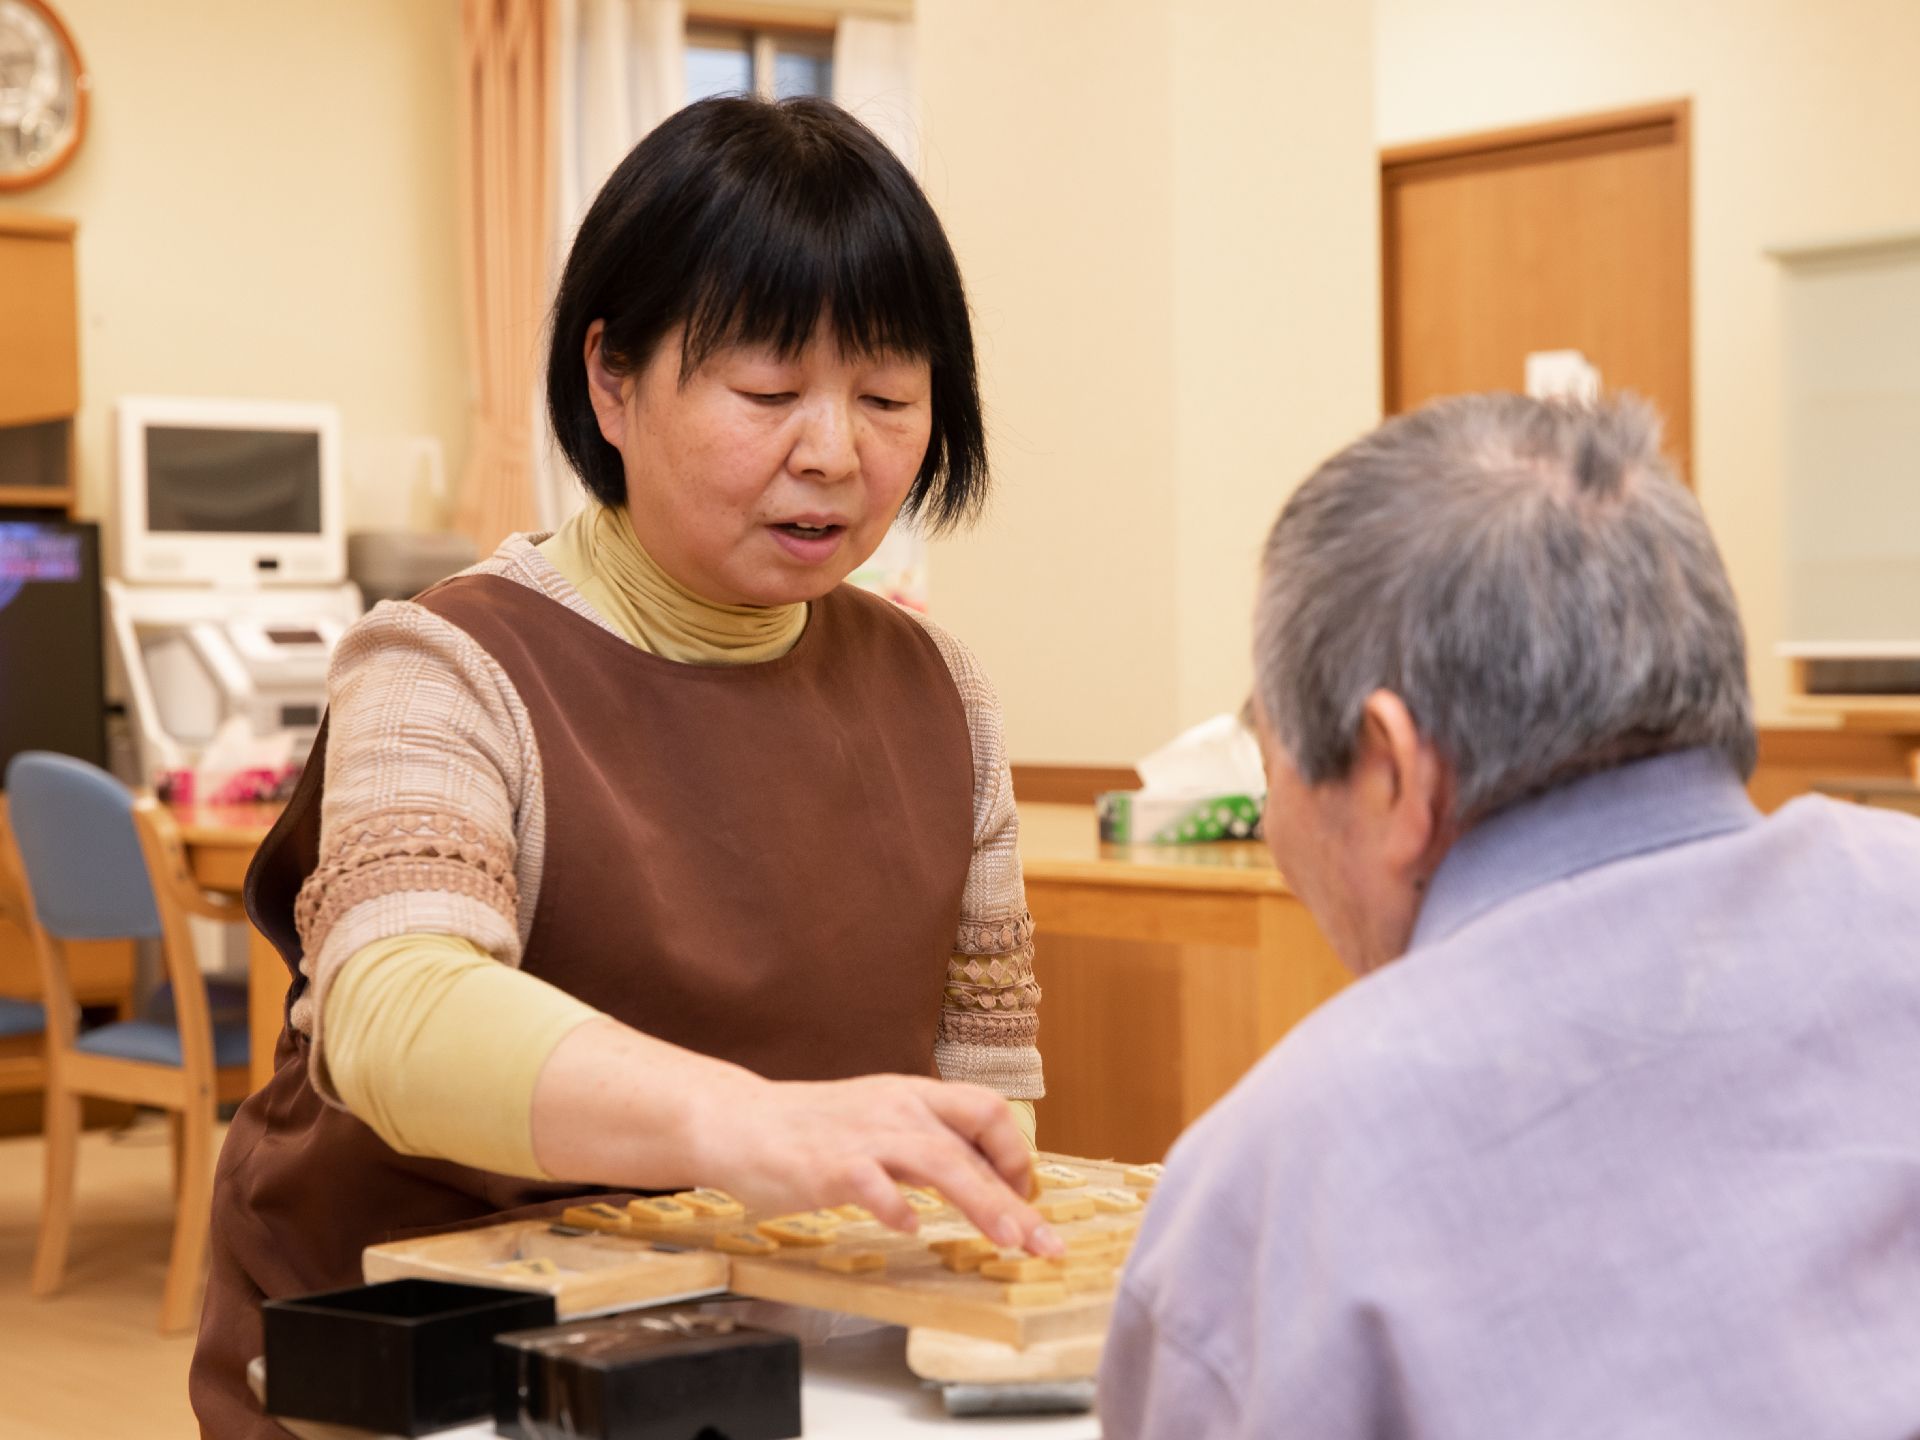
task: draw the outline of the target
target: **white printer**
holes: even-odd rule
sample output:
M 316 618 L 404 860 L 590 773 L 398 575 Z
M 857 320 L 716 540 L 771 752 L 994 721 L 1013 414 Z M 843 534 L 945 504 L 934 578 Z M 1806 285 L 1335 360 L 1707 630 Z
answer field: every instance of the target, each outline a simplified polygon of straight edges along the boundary
M 145 781 L 161 770 L 192 766 L 207 743 L 236 715 L 260 738 L 289 732 L 295 758 L 305 757 L 325 707 L 327 670 L 334 647 L 362 609 L 360 593 L 347 579 L 338 412 L 332 406 L 136 397 L 121 400 L 116 414 L 116 578 L 105 582 L 118 683 L 128 702 Z

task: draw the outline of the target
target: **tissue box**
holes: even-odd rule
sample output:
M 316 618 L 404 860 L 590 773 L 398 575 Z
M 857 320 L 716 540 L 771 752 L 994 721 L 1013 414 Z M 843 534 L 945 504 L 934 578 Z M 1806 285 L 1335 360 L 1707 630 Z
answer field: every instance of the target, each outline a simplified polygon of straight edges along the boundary
M 408 1279 L 264 1303 L 267 1411 L 274 1416 L 355 1426 L 387 1434 L 419 1435 L 485 1416 L 491 1393 L 491 1341 L 501 1332 L 554 1323 L 553 1296 L 506 1289 Z
M 719 1315 L 656 1310 L 497 1337 L 495 1348 L 495 1421 L 498 1434 L 522 1440 L 784 1440 L 801 1435 L 799 1343 L 794 1337 L 749 1327 Z
M 1263 795 L 1160 792 L 1141 790 L 1103 793 L 1096 801 L 1101 841 L 1112 843 L 1182 844 L 1260 838 Z

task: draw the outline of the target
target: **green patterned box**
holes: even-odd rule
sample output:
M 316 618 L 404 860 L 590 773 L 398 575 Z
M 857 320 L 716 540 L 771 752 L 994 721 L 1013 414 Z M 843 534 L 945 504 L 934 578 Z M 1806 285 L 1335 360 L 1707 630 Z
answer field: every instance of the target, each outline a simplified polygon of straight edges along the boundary
M 1101 841 L 1113 843 L 1183 844 L 1259 838 L 1263 797 L 1248 794 L 1156 795 L 1143 791 L 1104 792 L 1096 801 Z

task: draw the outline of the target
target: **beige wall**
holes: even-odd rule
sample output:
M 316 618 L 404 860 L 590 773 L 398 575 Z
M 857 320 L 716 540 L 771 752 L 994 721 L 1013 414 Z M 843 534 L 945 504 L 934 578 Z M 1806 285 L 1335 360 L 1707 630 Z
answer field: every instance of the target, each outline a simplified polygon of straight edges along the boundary
M 56 0 L 95 83 L 88 136 L 69 169 L 42 187 L 0 198 L 0 205 L 77 219 L 83 404 L 78 435 L 83 513 L 100 515 L 110 501 L 110 414 L 117 395 L 151 393 L 332 401 L 341 407 L 347 440 L 406 434 L 433 434 L 446 445 L 451 474 L 463 449 L 466 406 L 455 211 L 455 0 L 165 0 Z
M 1757 703 L 1763 722 L 1785 721 L 1785 666 L 1772 656 L 1785 624 L 1782 272 L 1761 251 L 1784 242 L 1920 225 L 1920 165 L 1913 156 L 1920 125 L 1920 90 L 1912 71 L 1920 49 L 1920 7 L 1911 0 L 1608 0 L 1608 4 L 1499 0 L 1376 0 L 1376 102 L 1380 140 L 1388 145 L 1682 96 L 1693 98 L 1695 459 L 1698 491 L 1728 562 L 1747 622 Z
M 1285 495 L 1315 461 L 1375 417 L 1378 388 L 1376 227 L 1367 7 L 1328 0 L 1031 4 L 1012 0 L 921 0 L 916 7 L 926 183 L 957 248 L 975 310 L 999 492 L 981 529 L 933 548 L 934 611 L 979 653 L 1004 697 L 1012 756 L 1027 762 L 1127 763 L 1190 722 L 1238 705 L 1248 685 L 1248 611 L 1257 543 Z

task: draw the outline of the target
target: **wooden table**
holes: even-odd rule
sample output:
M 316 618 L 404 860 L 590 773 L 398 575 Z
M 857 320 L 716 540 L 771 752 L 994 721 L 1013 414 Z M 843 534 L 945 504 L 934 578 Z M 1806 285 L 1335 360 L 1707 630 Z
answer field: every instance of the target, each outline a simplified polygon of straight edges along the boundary
M 1044 1148 L 1138 1160 L 1161 1156 L 1174 1137 L 1234 1084 L 1284 1033 L 1350 979 L 1303 904 L 1280 877 L 1262 843 L 1230 842 L 1187 846 L 1101 845 L 1090 806 L 1026 804 L 1020 807 L 1027 900 L 1036 925 L 1036 969 L 1043 992 L 1041 1040 L 1049 1093 L 1039 1107 Z
M 238 898 L 253 854 L 276 820 L 280 806 L 266 805 L 187 805 L 170 807 L 180 830 L 194 878 L 204 890 Z M 260 1089 L 272 1075 L 274 1051 L 280 1034 L 289 976 L 282 958 L 259 932 L 248 926 L 248 996 L 250 1047 L 249 1069 L 250 1089 Z

